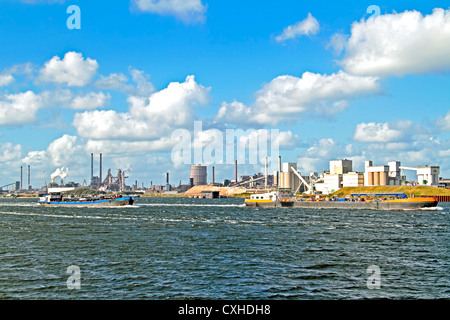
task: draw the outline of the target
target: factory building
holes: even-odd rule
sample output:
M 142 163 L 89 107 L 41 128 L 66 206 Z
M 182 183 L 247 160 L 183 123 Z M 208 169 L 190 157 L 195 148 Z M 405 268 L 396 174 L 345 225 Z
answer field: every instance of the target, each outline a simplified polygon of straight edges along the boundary
M 331 160 L 329 163 L 329 171 L 323 174 L 319 180 L 315 184 L 316 190 L 325 194 L 329 194 L 334 192 L 338 190 L 343 187 L 363 186 L 363 175 L 359 173 L 352 171 L 352 160 L 346 159 L 340 159 L 338 160 Z
M 345 159 L 343 160 L 331 160 L 330 163 L 330 174 L 345 174 L 352 171 L 352 160 Z
M 202 165 L 194 165 L 190 167 L 190 182 L 191 186 L 203 185 L 207 185 L 207 167 Z
M 388 165 L 384 165 L 374 166 L 372 161 L 370 160 L 365 162 L 364 185 L 367 186 L 397 186 L 401 185 L 404 178 L 400 172 L 400 161 L 394 161 L 388 162 Z
M 423 167 L 418 167 L 417 170 L 417 175 L 419 184 L 424 185 L 436 186 L 439 185 L 439 181 L 440 167 L 438 166 L 425 166 Z
M 343 178 L 342 183 L 343 187 L 363 187 L 364 185 L 364 173 L 356 172 L 349 172 L 344 174 L 343 173 Z
M 282 189 L 286 189 L 294 191 L 298 188 L 300 184 L 300 180 L 299 179 L 294 173 L 291 169 L 292 166 L 296 171 L 297 169 L 297 164 L 288 162 L 287 163 L 283 163 L 281 168 L 281 172 L 279 172 L 279 177 L 280 181 L 279 188 Z

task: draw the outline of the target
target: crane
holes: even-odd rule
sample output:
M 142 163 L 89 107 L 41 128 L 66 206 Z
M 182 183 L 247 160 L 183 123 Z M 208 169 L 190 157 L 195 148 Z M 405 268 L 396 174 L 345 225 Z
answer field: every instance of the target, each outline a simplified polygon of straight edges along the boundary
M 121 182 L 121 186 L 120 184 L 121 191 L 124 191 L 125 187 L 125 178 L 128 178 L 128 176 L 125 176 L 125 172 L 132 171 L 132 169 L 130 168 L 128 169 L 126 169 L 122 171 Z
M 296 191 L 297 193 L 300 188 L 302 184 L 304 184 L 308 190 L 307 191 L 306 193 L 309 194 L 313 194 L 314 189 L 313 184 L 314 183 L 313 176 L 315 175 L 311 175 L 310 178 L 310 182 L 312 183 L 308 184 L 307 182 L 296 169 L 292 166 L 290 166 L 291 171 L 299 178 L 302 183 L 299 185 Z
M 15 183 L 11 183 L 0 187 L 0 191 L 5 187 L 11 186 L 16 184 Z

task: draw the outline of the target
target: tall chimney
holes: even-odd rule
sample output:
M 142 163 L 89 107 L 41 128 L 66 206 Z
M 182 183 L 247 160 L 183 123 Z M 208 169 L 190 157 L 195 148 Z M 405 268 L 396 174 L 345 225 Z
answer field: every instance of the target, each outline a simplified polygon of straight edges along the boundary
M 28 165 L 28 174 L 27 185 L 27 189 L 30 189 L 31 184 L 30 183 L 30 165 Z
M 94 173 L 93 168 L 94 164 L 93 163 L 93 153 L 91 153 L 91 176 L 90 183 L 92 187 L 93 181 L 93 177 Z
M 18 189 L 22 190 L 23 188 L 23 182 L 22 178 L 23 174 L 23 169 L 21 165 L 20 170 L 20 188 Z
M 99 188 L 102 184 L 102 153 L 100 153 L 100 162 L 99 177 Z
M 166 176 L 166 184 L 169 184 L 169 174 L 167 171 Z
M 212 170 L 212 183 L 214 186 L 215 180 L 215 169 L 213 165 Z
M 278 170 L 277 183 L 278 187 L 280 187 L 281 183 L 280 185 L 281 175 L 281 156 L 279 156 Z
M 235 182 L 237 183 L 238 182 L 238 178 L 237 165 L 237 160 L 235 160 Z

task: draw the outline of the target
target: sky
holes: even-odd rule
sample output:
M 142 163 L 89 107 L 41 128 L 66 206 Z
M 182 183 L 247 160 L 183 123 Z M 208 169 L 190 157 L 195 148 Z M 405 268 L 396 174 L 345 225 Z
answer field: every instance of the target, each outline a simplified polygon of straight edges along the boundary
M 90 154 L 94 152 L 94 171 L 97 176 L 99 152 L 103 154 L 103 178 L 108 170 L 129 169 L 127 184 L 165 184 L 165 173 L 169 172 L 172 185 L 188 184 L 190 164 L 209 164 L 207 181 L 211 181 L 211 166 L 215 167 L 216 182 L 234 178 L 234 157 L 226 148 L 232 141 L 226 140 L 226 131 L 243 132 L 243 137 L 268 140 L 266 154 L 257 148 L 257 161 L 251 161 L 252 150 L 249 144 L 246 157 L 239 163 L 239 176 L 263 172 L 265 156 L 281 155 L 283 162 L 295 162 L 303 175 L 328 169 L 330 159 L 351 159 L 355 171 L 364 171 L 364 161 L 371 160 L 378 166 L 396 159 L 408 167 L 439 165 L 442 177 L 450 178 L 450 10 L 446 1 L 287 1 L 147 0 L 99 1 L 36 0 L 0 0 L 0 187 L 19 180 L 21 167 L 31 166 L 31 185 L 39 187 L 49 182 L 52 172 L 64 168 L 69 171 L 65 181 L 90 181 Z M 181 156 L 179 134 L 201 153 L 196 159 L 193 151 Z M 201 124 L 201 131 L 195 130 L 195 124 Z M 272 156 L 269 165 L 277 165 Z

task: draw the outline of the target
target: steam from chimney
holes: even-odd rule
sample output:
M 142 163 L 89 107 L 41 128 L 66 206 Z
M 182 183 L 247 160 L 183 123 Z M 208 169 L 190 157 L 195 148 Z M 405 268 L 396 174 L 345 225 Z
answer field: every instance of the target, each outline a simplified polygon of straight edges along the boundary
M 68 175 L 68 168 L 63 167 L 60 169 L 61 168 L 57 168 L 55 172 L 51 174 L 51 178 L 52 180 L 59 176 L 62 180 L 63 179 Z

